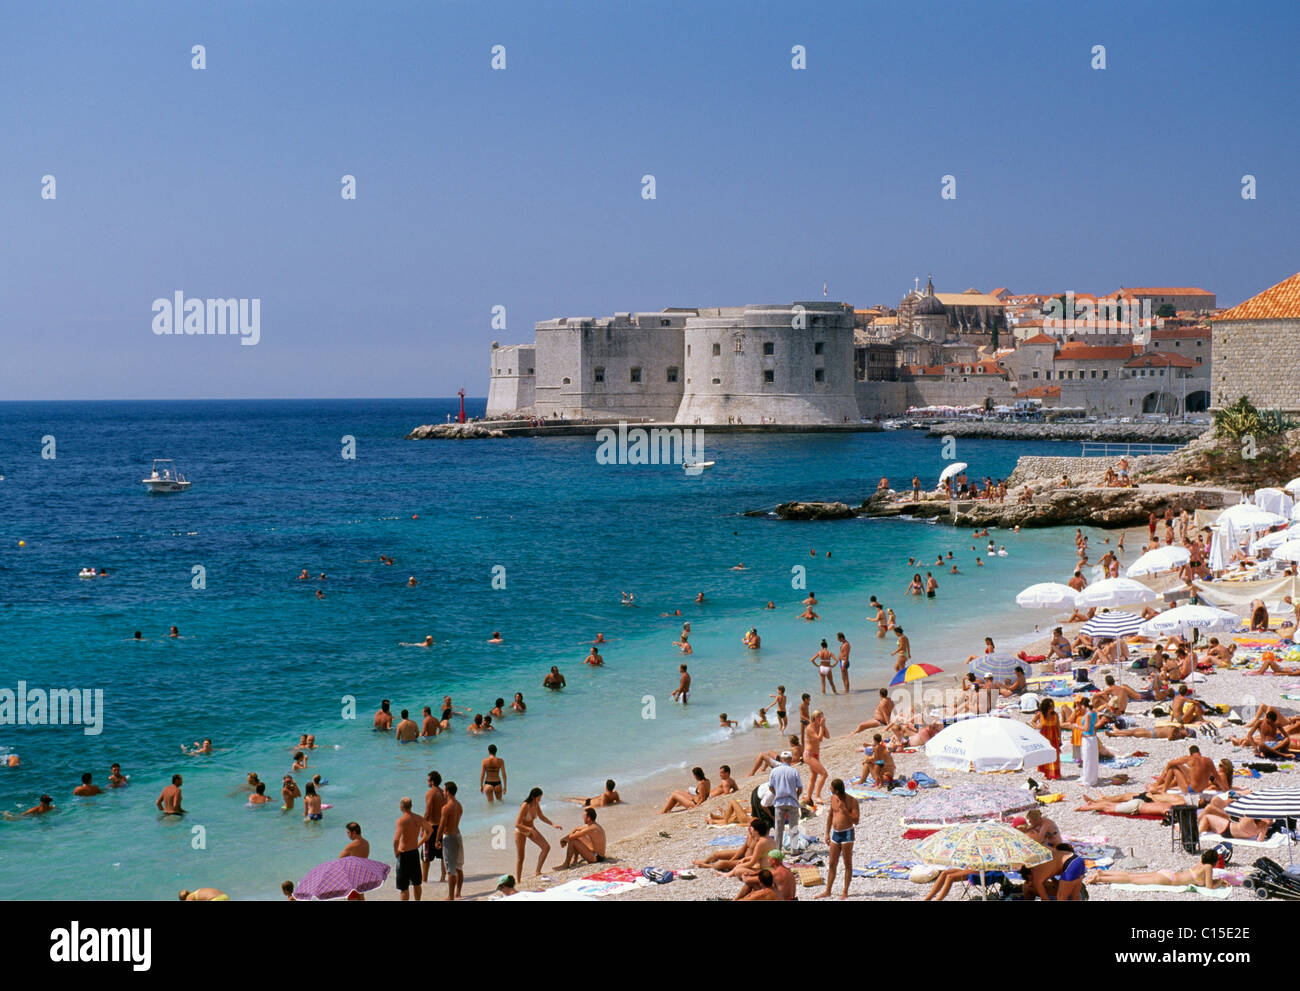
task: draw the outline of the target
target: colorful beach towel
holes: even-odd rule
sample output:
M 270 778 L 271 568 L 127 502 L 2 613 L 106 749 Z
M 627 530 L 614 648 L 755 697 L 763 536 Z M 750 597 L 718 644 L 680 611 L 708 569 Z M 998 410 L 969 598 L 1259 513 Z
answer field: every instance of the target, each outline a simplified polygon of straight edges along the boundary
M 635 884 L 641 879 L 641 871 L 626 867 L 612 867 L 586 877 L 582 880 L 593 882 L 617 882 Z
M 881 860 L 883 861 L 871 861 L 854 868 L 853 874 L 855 877 L 882 878 L 901 880 L 907 880 L 913 868 L 920 862 L 896 861 Z
M 939 831 L 938 828 L 929 829 L 923 828 L 910 828 L 902 834 L 902 839 L 909 840 L 917 840 L 924 839 Z

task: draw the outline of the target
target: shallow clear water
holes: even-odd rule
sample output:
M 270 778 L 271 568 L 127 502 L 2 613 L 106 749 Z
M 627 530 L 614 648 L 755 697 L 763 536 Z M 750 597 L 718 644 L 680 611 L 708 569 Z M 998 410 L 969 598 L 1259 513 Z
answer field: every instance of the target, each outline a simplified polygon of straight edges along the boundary
M 461 783 L 470 840 L 513 816 L 513 804 L 489 814 L 473 794 L 486 744 L 499 745 L 516 795 L 536 783 L 555 796 L 594 793 L 607 775 L 628 783 L 689 759 L 692 745 L 716 738 L 719 711 L 743 719 L 782 681 L 794 695 L 817 686 L 808 658 L 839 629 L 854 643 L 852 674 L 858 689 L 887 682 L 894 639 L 877 640 L 865 606 L 871 593 L 893 607 L 912 638 L 914 657 L 951 670 L 989 634 L 1023 634 L 1043 618 L 1016 610 L 1011 597 L 1027 583 L 1067 577 L 1074 553 L 1067 531 L 992 534 L 1011 554 L 976 569 L 968 531 L 904 521 L 786 523 L 739 514 L 793 498 L 861 500 L 884 474 L 901 487 L 915 470 L 931 486 L 942 468 L 939 443 L 915 431 L 856 435 L 706 436 L 715 467 L 692 479 L 678 467 L 598 465 L 594 438 L 465 442 L 405 441 L 411 426 L 443 420 L 454 400 L 0 404 L 0 685 L 104 689 L 104 732 L 90 737 L 74 726 L 0 726 L 0 748 L 21 755 L 21 767 L 0 771 L 0 809 L 21 811 L 47 790 L 59 814 L 0 825 L 0 897 L 172 897 L 179 886 L 218 885 L 235 897 L 278 897 L 278 882 L 339 853 L 343 823 L 355 817 L 384 857 L 400 795 L 421 796 L 430 767 Z M 517 690 L 530 702 L 526 717 L 509 716 L 489 741 L 458 730 L 431 743 L 403 747 L 369 729 L 380 697 L 417 713 L 450 693 L 457 705 L 481 711 Z M 279 812 L 278 782 L 303 731 L 321 742 L 309 769 L 328 778 L 324 823 Z M 1021 453 L 1077 453 L 1077 445 L 970 440 L 958 446 L 973 475 L 1006 475 Z M 927 562 L 952 549 L 964 575 L 942 576 L 937 600 L 906 598 L 910 554 Z M 149 496 L 140 484 L 153 457 L 176 457 L 195 483 L 184 495 Z M 671 645 L 684 618 L 692 622 L 692 705 L 670 704 L 681 656 Z M 132 776 L 129 787 L 89 801 L 70 796 L 83 770 L 103 785 L 114 760 Z M 172 773 L 184 773 L 185 822 L 162 822 L 152 803 Z M 240 787 L 248 771 L 257 771 L 277 795 L 273 805 L 251 810 Z M 797 565 L 821 602 L 819 624 L 797 620 L 805 592 L 791 587 Z M 580 663 L 596 631 L 610 639 L 600 671 Z M 567 692 L 542 692 L 541 679 L 553 663 L 567 676 Z M 179 746 L 207 735 L 218 754 L 184 758 Z M 739 638 L 751 624 L 764 636 L 760 653 L 746 651 Z M 108 579 L 78 580 L 85 565 L 110 569 Z M 428 634 L 438 642 L 431 650 L 397 646 Z M 342 436 L 356 437 L 356 460 L 341 458 Z M 44 435 L 56 438 L 56 459 L 40 458 Z M 195 565 L 206 568 L 206 589 L 190 587 Z M 505 589 L 492 588 L 496 566 L 504 567 Z M 637 608 L 620 605 L 623 590 L 635 593 Z M 356 719 L 343 718 L 348 697 L 356 699 Z M 504 646 L 485 643 L 493 629 L 504 633 Z M 303 567 L 326 581 L 294 580 Z

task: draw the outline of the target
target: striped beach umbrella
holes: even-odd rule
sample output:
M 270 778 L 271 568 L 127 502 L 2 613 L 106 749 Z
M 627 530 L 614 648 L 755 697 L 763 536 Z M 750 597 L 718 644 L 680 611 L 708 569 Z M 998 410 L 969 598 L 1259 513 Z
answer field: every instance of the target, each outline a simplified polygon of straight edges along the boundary
M 1300 818 L 1300 789 L 1267 787 L 1255 789 L 1248 795 L 1244 795 L 1228 805 L 1225 810 L 1228 815 L 1237 818 L 1271 819 L 1288 818 Z
M 1139 614 L 1121 611 L 1106 611 L 1097 614 L 1080 628 L 1080 632 L 1094 638 L 1115 638 L 1132 635 L 1142 626 L 1144 621 Z
M 940 668 L 933 665 L 921 663 L 912 663 L 896 673 L 889 685 L 894 686 L 906 683 L 910 683 L 943 672 Z
M 981 677 L 987 674 L 999 680 L 1006 680 L 1012 678 L 1017 667 L 1024 669 L 1029 667 L 1026 663 L 1014 655 L 1003 653 L 984 654 L 970 662 L 969 666 L 971 670 Z

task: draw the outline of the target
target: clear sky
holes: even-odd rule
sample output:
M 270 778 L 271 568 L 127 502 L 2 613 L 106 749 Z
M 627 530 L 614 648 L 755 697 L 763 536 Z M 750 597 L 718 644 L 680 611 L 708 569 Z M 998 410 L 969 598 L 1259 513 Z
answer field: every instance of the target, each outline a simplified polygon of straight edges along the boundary
M 531 341 L 533 321 L 557 316 L 819 298 L 890 304 L 930 272 L 939 290 L 1110 291 L 1121 285 L 1200 286 L 1230 305 L 1300 270 L 1296 220 L 1300 207 L 1300 3 L 1178 3 L 627 2 L 116 2 L 0 6 L 0 399 L 417 396 L 487 393 L 488 343 Z M 181 290 L 189 297 L 261 298 L 261 340 L 154 335 L 152 302 Z M 340 198 L 342 175 L 356 176 L 357 199 Z M 1242 175 L 1256 176 L 1257 199 L 1242 199 Z M 940 198 L 942 176 L 956 177 L 956 200 Z M 805 45 L 807 69 L 792 70 L 792 46 Z M 656 200 L 641 198 L 643 174 L 656 177 Z M 507 330 L 491 328 L 494 305 L 506 306 Z M 506 69 L 491 69 L 491 48 L 506 46 Z M 193 45 L 206 46 L 206 69 L 191 69 Z M 42 176 L 55 176 L 56 199 L 41 199 Z M 1095 44 L 1105 45 L 1107 68 L 1090 68 Z

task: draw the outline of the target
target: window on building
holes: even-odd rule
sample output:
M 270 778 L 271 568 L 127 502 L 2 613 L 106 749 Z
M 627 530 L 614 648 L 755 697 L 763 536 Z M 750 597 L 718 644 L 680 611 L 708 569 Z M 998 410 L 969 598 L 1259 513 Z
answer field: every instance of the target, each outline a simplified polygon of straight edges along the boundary
M 688 344 L 686 348 L 686 356 L 689 357 L 691 356 L 691 345 Z
M 774 342 L 763 342 L 763 356 L 774 356 Z
M 712 384 L 715 385 L 720 385 L 721 383 L 721 379 L 716 377 L 712 379 Z
M 571 384 L 571 379 L 568 377 L 564 377 L 562 380 L 562 384 L 567 385 Z
M 1108 370 L 1103 370 L 1102 372 L 1102 376 L 1101 376 L 1103 380 L 1108 378 Z
M 712 346 L 712 356 L 720 356 L 720 344 L 715 342 Z
M 765 383 L 774 383 L 774 370 L 770 369 L 765 369 L 763 373 Z
M 679 369 L 676 367 L 668 367 L 666 373 L 666 381 L 669 383 L 678 383 Z
M 1097 372 L 1095 369 L 1090 371 L 1090 378 L 1092 379 L 1096 379 L 1097 377 Z
M 1032 374 L 1032 378 L 1034 379 L 1038 379 L 1039 377 L 1039 373 L 1036 369 Z
M 814 343 L 814 355 L 822 355 L 824 352 L 824 342 L 819 341 Z
M 507 369 L 507 374 L 512 374 L 512 369 Z
M 595 383 L 603 383 L 605 379 L 605 371 L 603 367 L 598 367 L 593 370 L 593 379 Z
M 1198 365 L 1202 363 L 1202 356 L 1197 356 L 1195 360 Z
M 814 370 L 814 381 L 820 383 L 825 381 L 825 374 L 824 369 L 819 368 Z
M 743 353 L 744 347 L 744 341 L 743 337 L 737 336 L 734 340 L 734 347 L 735 353 Z
M 634 384 L 640 383 L 642 380 L 642 369 L 639 367 L 634 367 L 630 369 L 630 382 Z
M 671 326 L 671 320 L 667 318 L 661 318 L 660 323 L 660 327 L 667 327 Z

